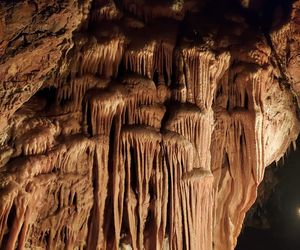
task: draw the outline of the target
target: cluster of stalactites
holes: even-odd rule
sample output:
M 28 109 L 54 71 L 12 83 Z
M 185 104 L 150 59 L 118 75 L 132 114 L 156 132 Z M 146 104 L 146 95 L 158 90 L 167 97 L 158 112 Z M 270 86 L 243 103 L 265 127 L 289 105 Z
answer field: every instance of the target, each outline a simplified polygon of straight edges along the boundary
M 125 194 L 126 206 L 124 212 L 128 220 L 128 226 L 131 238 L 131 244 L 133 249 L 160 249 L 163 240 L 165 236 L 165 232 L 167 215 L 167 188 L 168 184 L 166 171 L 162 165 L 160 155 L 161 157 L 160 147 L 161 135 L 156 131 L 149 128 L 133 127 L 126 129 L 122 129 L 120 142 L 121 152 L 120 170 L 125 168 Z M 153 236 L 147 235 L 146 232 L 149 233 L 149 227 L 155 229 Z M 154 219 L 146 227 L 146 223 L 149 216 Z M 150 195 L 150 183 L 154 193 Z
M 56 87 L 55 119 L 24 119 L 13 128 L 12 146 L 4 156 L 2 147 L 0 153 L 1 168 L 5 168 L 0 187 L 0 247 L 7 245 L 7 249 L 22 248 L 27 244 L 31 248 L 68 249 L 117 249 L 121 248 L 144 249 L 188 249 L 212 250 L 212 241 L 216 249 L 233 249 L 246 212 L 255 200 L 257 187 L 262 180 L 266 163 L 285 151 L 293 132 L 288 130 L 296 123 L 291 117 L 295 114 L 282 114 L 281 110 L 291 110 L 289 100 L 286 108 L 274 108 L 279 99 L 286 101 L 283 93 L 277 90 L 269 99 L 276 104 L 266 103 L 266 86 L 274 80 L 275 69 L 268 66 L 272 52 L 265 40 L 260 37 L 244 44 L 233 44 L 234 51 L 221 52 L 211 44 L 198 45 L 185 37 L 178 37 L 179 21 L 187 10 L 193 8 L 193 1 L 175 1 L 164 4 L 128 0 L 118 1 L 118 6 L 111 0 L 105 2 L 96 0 L 92 3 L 96 9 L 91 9 L 89 32 L 76 41 L 74 48 L 75 54 L 69 74 Z M 286 63 L 284 53 L 290 34 L 298 30 L 297 17 L 293 16 L 294 23 L 270 35 L 282 61 Z M 265 149 L 271 142 L 273 146 L 266 161 Z M 280 128 L 289 139 L 280 137 L 274 130 Z M 27 156 L 21 161 L 9 161 L 10 157 Z M 91 139 L 73 134 L 83 133 Z M 157 17 L 165 18 L 150 22 L 146 22 Z M 4 104 L 5 108 L 11 109 L 11 103 Z M 126 11 L 122 12 L 118 8 L 123 5 Z M 2 156 L 7 158 L 2 165 Z M 5 90 L 2 95 L 7 99 Z M 169 246 L 163 246 L 167 240 Z
M 108 88 L 95 88 L 86 93 L 84 114 L 85 118 L 85 132 L 90 132 L 94 135 L 113 136 L 113 189 L 112 193 L 115 237 L 113 243 L 107 241 L 103 227 L 105 215 L 103 204 L 98 209 L 92 208 L 101 222 L 99 226 L 93 224 L 92 228 L 98 232 L 98 241 L 93 240 L 90 246 L 99 246 L 102 238 L 104 248 L 113 245 L 117 248 L 121 245 L 130 244 L 133 249 L 161 249 L 165 238 L 168 237 L 171 246 L 180 249 L 184 246 L 188 249 L 211 249 L 212 225 L 212 210 L 210 206 L 212 202 L 212 177 L 209 170 L 210 158 L 210 137 L 213 127 L 213 121 L 212 110 L 201 111 L 196 105 L 183 104 L 178 110 L 173 111 L 165 127 L 169 132 L 161 136 L 159 129 L 166 109 L 162 104 L 168 96 L 167 90 L 157 88 L 152 80 L 136 75 L 130 75 L 122 78 L 120 83 L 110 83 Z M 172 180 L 172 191 L 168 192 L 168 175 Z M 121 231 L 130 236 L 130 243 L 125 243 L 129 240 L 122 237 Z M 103 169 L 103 179 L 107 186 L 107 174 Z M 168 204 L 174 209 L 167 215 Z M 184 228 L 177 226 L 184 221 Z M 129 128 L 123 125 L 121 129 L 121 124 L 130 124 Z M 154 218 L 152 222 L 148 222 L 148 218 Z M 201 241 L 196 240 L 199 235 Z M 139 126 L 135 124 L 145 125 L 147 126 Z M 103 198 L 97 197 L 104 202 Z M 168 227 L 171 231 L 166 231 Z
M 104 88 L 108 86 L 109 81 L 108 79 L 104 79 L 98 78 L 92 75 L 86 74 L 80 77 L 76 77 L 63 85 L 62 87 L 58 88 L 56 99 L 57 104 L 62 106 L 65 112 L 74 112 L 82 109 L 82 102 L 83 98 L 87 91 L 88 90 L 95 87 L 98 88 Z
M 213 196 L 213 179 L 210 171 L 197 168 L 197 155 L 194 145 L 182 136 L 170 131 L 163 134 L 148 126 L 131 125 L 122 127 L 116 147 L 115 156 L 117 160 L 114 165 L 113 188 L 112 194 L 113 198 L 114 230 L 115 234 L 114 243 L 115 247 L 130 245 L 134 249 L 162 249 L 165 237 L 169 238 L 170 247 L 176 249 L 212 249 L 212 211 L 211 207 Z M 121 238 L 121 232 L 130 237 Z
M 84 248 L 88 230 L 88 220 L 93 203 L 92 174 L 92 168 L 94 160 L 95 144 L 92 140 L 77 137 L 64 144 L 58 146 L 52 150 L 46 155 L 37 155 L 26 159 L 15 168 L 8 164 L 1 186 L 1 194 L 0 219 L 2 227 L 0 233 L 0 245 L 9 249 L 23 249 L 30 241 L 30 247 L 58 249 L 65 248 L 69 249 L 78 248 Z M 76 158 L 72 157 L 75 153 Z
M 113 88 L 111 89 L 101 90 L 93 90 L 89 96 L 88 94 L 85 108 L 85 128 L 88 133 L 88 123 L 91 127 L 92 133 L 94 135 L 104 135 L 109 136 L 111 130 L 114 117 L 117 115 L 121 116 L 123 108 L 125 104 L 124 99 L 123 89 Z
M 78 54 L 77 59 L 77 72 L 81 75 L 88 74 L 92 74 L 101 75 L 105 77 L 117 76 L 119 65 L 123 56 L 125 43 L 125 39 L 122 35 L 108 40 L 100 41 L 93 41 L 87 46 L 85 46 L 83 51 Z
M 118 83 L 112 87 L 104 89 L 99 89 L 97 88 L 92 90 L 86 95 L 85 108 L 84 112 L 85 114 L 85 132 L 89 132 L 88 127 L 90 126 L 93 135 L 100 134 L 109 136 L 114 119 L 116 116 L 120 116 L 123 124 L 138 124 L 151 126 L 158 129 L 160 128 L 162 120 L 166 110 L 160 101 L 158 97 L 157 89 L 153 81 L 149 79 L 135 75 L 123 77 L 122 84 Z
M 258 184 L 262 179 L 264 170 L 263 151 L 261 147 L 263 140 L 261 128 L 261 119 L 256 119 L 252 113 L 245 111 L 236 111 L 230 115 L 222 116 L 218 118 L 215 130 L 213 136 L 213 142 L 216 146 L 212 148 L 212 169 L 215 179 L 214 187 L 217 194 L 215 199 L 216 208 L 215 206 L 214 231 L 215 247 L 229 249 L 236 244 L 236 239 L 240 232 L 242 223 L 246 212 L 250 207 L 256 198 L 256 192 Z M 228 222 L 218 225 L 224 218 L 229 218 Z M 226 200 L 231 200 L 230 206 L 226 206 Z M 241 208 L 237 213 L 237 207 Z M 226 238 L 226 245 L 223 244 Z
M 217 249 L 229 249 L 236 245 L 236 239 L 240 232 L 242 223 L 246 212 L 255 201 L 258 184 L 262 181 L 265 167 L 265 148 L 264 134 L 265 122 L 269 122 L 264 117 L 266 93 L 266 87 L 272 80 L 272 68 L 264 68 L 257 65 L 252 65 L 240 63 L 230 69 L 221 79 L 216 103 L 219 103 L 221 109 L 216 109 L 216 123 L 212 138 L 212 145 L 211 149 L 212 159 L 212 169 L 215 179 L 214 188 L 216 192 L 215 201 L 216 206 L 214 213 L 214 244 Z M 230 219 L 220 226 L 220 222 L 226 218 Z M 225 205 L 227 200 L 230 200 L 230 206 Z M 226 239 L 227 245 L 223 246 Z M 240 208 L 237 214 L 236 208 Z
M 153 76 L 154 60 L 154 56 L 156 47 L 156 43 L 155 41 L 151 41 L 142 48 L 141 49 L 137 49 L 133 48 L 134 49 L 127 48 L 127 49 L 124 55 L 125 69 L 130 70 L 139 74 L 147 76 L 148 78 L 152 78 Z
M 171 191 L 169 200 L 170 204 L 169 219 L 169 233 L 170 249 L 212 249 L 212 211 L 211 207 L 213 195 L 213 179 L 210 170 L 206 171 L 197 167 L 197 158 L 193 144 L 185 138 L 174 132 L 169 132 L 163 135 L 163 146 L 165 154 L 165 163 L 169 170 Z
M 210 146 L 211 136 L 213 129 L 214 118 L 212 109 L 205 111 L 201 111 L 197 106 L 189 104 L 182 104 L 173 112 L 172 112 L 167 122 L 166 127 L 168 130 L 173 131 L 181 135 L 192 143 L 197 150 L 197 154 L 199 165 L 198 167 L 205 169 L 210 169 Z
M 264 112 L 264 107 L 265 91 L 267 82 L 272 81 L 272 70 L 270 67 L 266 69 L 259 67 L 253 66 L 253 72 L 245 71 L 245 66 L 240 66 L 233 68 L 230 74 L 229 80 L 233 83 L 229 85 L 228 102 L 228 106 L 230 110 L 237 108 L 244 108 L 250 111 L 259 112 Z
M 105 210 L 107 205 L 107 198 L 110 195 L 108 190 L 109 176 L 109 138 L 105 136 L 97 136 L 93 139 L 96 144 L 95 151 L 95 160 L 93 168 L 94 188 L 93 192 L 94 198 L 94 203 L 93 207 L 91 211 L 91 215 L 93 219 L 90 224 L 87 245 L 87 250 L 98 249 L 108 249 L 108 244 L 107 239 L 108 235 L 107 228 L 108 222 L 106 218 Z
M 126 51 L 124 55 L 124 61 L 126 69 L 148 77 L 149 78 L 153 78 L 155 72 L 157 72 L 159 79 L 162 83 L 166 82 L 169 86 L 171 84 L 172 64 L 172 58 L 174 46 L 175 38 L 172 42 L 166 41 L 160 41 L 158 39 L 145 43 L 144 47 L 140 48 L 136 48 L 135 46 L 129 46 Z M 163 77 L 165 73 L 166 77 Z
M 136 75 L 132 75 L 124 78 L 122 82 L 125 86 L 128 92 L 127 96 L 126 103 L 125 111 L 123 115 L 123 123 L 130 124 L 142 124 L 152 126 L 156 128 L 160 128 L 161 121 L 165 113 L 165 109 L 162 105 L 158 97 L 158 91 L 153 81 L 149 79 Z
M 187 102 L 194 103 L 202 110 L 209 109 L 212 105 L 213 100 L 218 81 L 229 66 L 230 55 L 226 51 L 217 56 L 207 49 L 195 47 L 191 47 L 189 48 L 182 48 L 176 52 L 177 74 L 179 87 L 175 94 L 175 99 L 183 103 Z

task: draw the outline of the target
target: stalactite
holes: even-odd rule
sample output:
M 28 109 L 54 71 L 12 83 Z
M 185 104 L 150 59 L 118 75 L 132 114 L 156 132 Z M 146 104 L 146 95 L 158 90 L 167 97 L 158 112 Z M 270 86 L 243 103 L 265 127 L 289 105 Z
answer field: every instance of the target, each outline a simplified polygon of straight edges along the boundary
M 125 52 L 124 56 L 125 68 L 130 71 L 132 71 L 139 74 L 147 76 L 148 78 L 152 78 L 154 73 L 154 57 L 156 49 L 157 43 L 156 41 L 151 41 L 149 42 L 144 44 L 144 46 L 140 48 L 140 44 L 136 45 L 132 44 L 129 46 Z
M 160 26 L 160 28 L 156 35 L 157 36 L 156 40 L 158 41 L 155 53 L 154 61 L 155 59 L 154 67 L 154 71 L 156 71 L 158 75 L 159 79 L 159 83 L 166 83 L 168 86 L 171 85 L 172 76 L 173 60 L 173 53 L 176 43 L 176 39 L 178 32 L 178 23 L 167 19 L 165 19 Z
M 124 89 L 116 87 L 108 90 L 102 90 L 100 89 L 96 90 L 92 90 L 86 99 L 85 110 L 85 124 L 86 126 L 90 125 L 93 135 L 105 135 L 109 137 L 114 117 L 117 113 L 122 111 L 125 104 L 124 97 Z M 88 119 L 91 118 L 90 124 L 88 124 Z M 90 110 L 90 113 L 87 111 Z
M 216 179 L 215 188 L 217 192 L 215 204 L 218 204 L 215 213 L 215 226 L 214 230 L 215 234 L 214 238 L 219 240 L 214 242 L 217 248 L 223 247 L 228 248 L 232 245 L 236 245 L 236 235 L 238 235 L 241 229 L 241 223 L 245 217 L 245 213 L 253 203 L 256 197 L 256 189 L 262 178 L 264 171 L 264 152 L 261 146 L 263 142 L 263 137 L 261 132 L 263 127 L 261 112 L 254 113 L 244 110 L 234 112 L 229 116 L 223 116 L 218 119 L 219 123 L 214 132 L 213 139 L 222 141 L 214 141 L 218 148 L 212 148 L 212 160 L 213 172 Z M 224 245 L 223 239 L 228 239 L 228 233 L 234 236 L 228 241 L 228 246 Z M 220 231 L 220 222 L 227 225 Z M 229 208 L 224 202 L 230 202 Z M 221 158 L 216 156 L 224 154 Z M 247 166 L 246 169 L 241 166 Z
M 223 122 L 225 125 L 217 128 L 222 128 L 223 135 L 228 134 L 228 137 L 225 136 L 226 143 L 220 143 L 218 148 L 214 148 L 212 152 L 213 159 L 217 152 L 222 152 L 224 159 L 216 158 L 213 162 L 213 169 L 216 180 L 215 187 L 217 194 L 215 204 L 218 204 L 215 212 L 214 231 L 215 233 L 214 238 L 218 240 L 214 242 L 216 248 L 224 247 L 229 249 L 231 245 L 235 245 L 235 236 L 228 238 L 228 235 L 233 235 L 240 230 L 239 224 L 245 215 L 247 209 L 255 199 L 256 195 L 255 187 L 257 186 L 254 174 L 258 167 L 263 169 L 262 165 L 257 166 L 257 161 L 256 150 L 250 142 L 255 140 L 255 136 L 252 131 L 255 125 L 251 120 L 251 114 L 243 113 L 236 114 L 233 118 L 227 117 Z M 247 169 L 242 169 L 243 164 L 247 164 Z M 230 202 L 230 207 L 226 206 L 224 202 Z M 227 225 L 220 229 L 220 224 Z M 216 129 L 215 136 L 218 131 Z M 222 241 L 226 238 L 226 242 Z M 230 146 L 228 143 L 230 140 Z M 235 198 L 233 200 L 233 194 Z M 237 214 L 237 208 L 239 212 Z M 246 181 L 247 185 L 245 186 Z
M 72 249 L 76 246 L 83 246 L 88 233 L 87 229 L 89 214 L 93 204 L 92 185 L 92 173 L 91 173 L 93 161 L 94 144 L 87 139 L 74 138 L 66 144 L 58 146 L 46 155 L 42 155 L 32 156 L 31 159 L 26 160 L 16 168 L 11 168 L 9 164 L 3 167 L 9 169 L 7 179 L 1 186 L 1 192 L 9 194 L 7 196 L 3 195 L 7 202 L 1 202 L 1 222 L 6 230 L 1 233 L 2 246 L 6 246 L 7 249 L 21 249 L 29 242 L 37 247 L 51 247 L 51 249 L 59 249 L 64 246 L 68 249 Z M 13 208 L 16 214 L 9 229 L 7 223 L 8 215 Z M 7 234 L 9 245 L 2 241 L 4 234 Z M 69 221 L 77 222 L 67 227 Z M 75 159 L 70 156 L 75 154 L 79 157 Z M 85 166 L 89 166 L 86 170 Z M 68 182 L 64 181 L 68 178 Z
M 210 146 L 211 136 L 213 129 L 214 118 L 213 117 L 213 112 L 214 111 L 210 110 L 203 112 L 196 106 L 189 104 L 182 104 L 176 109 L 172 112 L 166 124 L 166 129 L 176 132 L 181 135 L 192 143 L 197 150 L 198 153 L 197 156 L 199 160 L 199 167 L 206 169 L 210 169 Z
M 171 179 L 170 198 L 170 219 L 169 232 L 170 244 L 172 249 L 212 249 L 212 219 L 213 211 L 211 205 L 213 197 L 213 178 L 210 170 L 204 170 L 198 167 L 196 151 L 192 143 L 178 134 L 173 132 L 167 132 L 163 137 L 163 145 L 165 156 L 165 163 L 169 170 L 169 174 Z
M 3 243 L 3 238 L 6 233 L 7 235 L 8 228 L 8 224 L 7 226 L 8 221 L 8 217 L 10 212 L 12 209 L 14 200 L 18 193 L 18 188 L 16 184 L 11 183 L 6 189 L 2 189 L 1 192 L 2 196 L 1 194 L 0 220 L 1 224 L 0 239 L 0 244 L 2 247 Z
M 110 81 L 111 80 L 105 79 L 97 78 L 92 75 L 83 75 L 83 76 L 73 79 L 67 84 L 58 89 L 58 92 L 56 96 L 56 101 L 59 105 L 60 104 L 64 102 L 64 108 L 67 112 L 81 110 L 83 97 L 87 91 L 88 90 L 94 87 L 99 88 L 103 88 L 107 87 Z M 70 101 L 70 105 L 66 105 L 65 103 L 66 101 Z
M 95 160 L 93 170 L 94 186 L 95 184 L 94 193 L 94 205 L 93 210 L 91 215 L 93 219 L 90 226 L 89 237 L 87 249 L 107 249 L 107 244 L 106 240 L 107 234 L 105 227 L 107 222 L 106 223 L 105 216 L 106 216 L 105 211 L 106 199 L 108 195 L 108 181 L 109 177 L 108 166 L 109 142 L 109 138 L 105 137 L 95 137 L 94 140 L 96 145 L 95 152 Z
M 169 249 L 163 245 L 163 244 L 167 236 L 166 230 L 167 224 L 168 208 L 169 186 L 168 177 L 169 179 L 168 170 L 166 165 L 163 161 L 162 157 L 163 153 L 161 150 L 160 154 L 156 154 L 154 161 L 154 167 L 152 175 L 152 180 L 151 182 L 153 186 L 154 197 L 150 205 L 150 210 L 152 207 L 152 211 L 154 219 L 153 227 L 155 232 L 152 236 L 148 236 L 150 242 L 148 245 L 148 249 Z
M 139 112 L 138 108 L 141 106 L 149 106 L 149 110 L 157 101 L 157 90 L 155 85 L 153 81 L 144 77 L 136 75 L 130 75 L 122 79 L 122 82 L 127 90 L 126 100 L 125 105 L 125 109 L 123 115 L 123 123 L 134 124 L 138 119 L 142 122 L 147 122 L 147 117 L 144 117 L 141 109 Z M 155 107 L 152 108 L 155 109 Z
M 214 101 L 213 99 L 214 107 L 215 108 L 222 109 L 226 109 L 230 107 L 228 107 L 229 101 L 229 83 L 228 85 L 229 79 L 229 70 L 228 68 L 220 79 L 217 84 L 217 88 L 215 92 Z
M 173 52 L 176 42 L 176 36 L 178 32 L 178 24 L 177 22 L 166 19 L 159 25 L 159 29 L 154 31 L 154 24 L 135 30 L 131 29 L 131 32 L 128 32 L 131 41 L 124 55 L 124 63 L 127 70 L 152 78 L 156 72 L 160 78 L 159 83 L 167 83 L 167 86 L 171 84 L 171 78 L 173 63 L 172 65 L 173 57 Z
M 36 154 L 43 153 L 50 149 L 53 145 L 54 141 L 54 139 L 52 131 L 46 130 L 37 130 L 33 131 L 30 131 L 32 132 L 26 134 L 20 138 L 20 141 L 17 140 L 16 143 L 17 150 L 21 152 L 25 155 L 31 155 Z
M 166 81 L 167 85 L 171 85 L 172 65 L 172 61 L 173 51 L 175 46 L 176 45 L 172 43 L 175 39 L 172 41 L 171 39 L 171 44 L 163 41 L 157 46 L 155 55 L 155 59 L 154 68 L 158 73 L 159 76 L 163 76 L 164 72 L 165 72 L 167 77 Z
M 170 204 L 169 215 L 169 233 L 170 249 L 184 249 L 184 244 L 182 222 L 186 211 L 184 211 L 181 205 L 182 195 L 180 189 L 180 183 L 184 174 L 192 170 L 194 166 L 194 154 L 195 150 L 192 144 L 187 140 L 183 137 L 176 133 L 172 132 L 167 132 L 169 133 L 163 134 L 163 148 L 165 157 L 164 161 L 168 170 L 170 178 L 170 189 L 169 200 Z
M 113 1 L 109 1 L 108 3 L 102 6 L 99 6 L 96 10 L 95 8 L 92 12 L 91 18 L 93 22 L 97 22 L 105 20 L 119 20 L 122 16 L 122 12 L 117 8 L 115 3 Z
M 236 235 L 240 234 L 241 226 L 246 212 L 255 200 L 257 187 L 262 180 L 266 163 L 266 155 L 270 155 L 265 150 L 265 134 L 268 134 L 270 119 L 273 109 L 268 97 L 278 86 L 274 85 L 272 71 L 270 68 L 261 68 L 257 66 L 253 66 L 251 71 L 245 72 L 245 64 L 239 63 L 228 72 L 229 77 L 224 80 L 222 88 L 226 90 L 218 93 L 222 101 L 223 96 L 228 95 L 222 109 L 217 110 L 216 123 L 212 138 L 212 145 L 216 145 L 216 147 L 211 147 L 212 157 L 212 170 L 215 180 L 214 188 L 216 193 L 215 200 L 216 207 L 214 213 L 214 244 L 217 249 L 225 248 L 229 249 L 236 244 Z M 227 239 L 227 245 L 224 245 L 224 239 Z M 228 235 L 235 235 L 228 240 Z M 222 230 L 220 224 L 226 225 Z M 229 114 L 224 108 L 227 108 L 230 112 Z M 242 166 L 247 166 L 247 168 L 242 168 Z
M 30 120 L 26 120 L 21 123 L 16 129 L 20 128 L 15 139 L 15 146 L 17 154 L 30 155 L 43 153 L 51 149 L 55 142 L 55 137 L 61 132 L 60 127 L 58 123 L 53 123 L 48 120 L 43 121 L 43 120 L 39 121 L 34 119 Z
M 258 186 L 263 179 L 265 167 L 275 161 L 284 160 L 286 150 L 296 141 L 300 126 L 297 105 L 300 86 L 299 55 L 299 0 L 291 4 L 291 12 L 286 24 L 267 30 L 264 23 L 260 28 L 252 19 L 253 12 L 223 4 L 216 8 L 206 1 L 112 0 L 52 1 L 46 2 L 41 0 L 13 4 L 1 3 L 3 17 L 0 21 L 0 166 L 0 249 L 114 249 L 146 250 L 151 249 L 230 250 L 234 248 L 246 213 L 255 200 Z M 243 5 L 250 8 L 252 4 Z
M 158 160 L 159 152 L 160 148 L 159 144 L 161 140 L 161 135 L 156 131 L 146 127 L 131 127 L 133 128 L 123 129 L 121 135 L 121 144 L 123 156 L 124 168 L 126 172 L 126 191 L 125 198 L 127 202 L 127 210 L 132 246 L 133 249 L 145 249 L 145 243 L 144 236 L 145 232 L 146 220 L 149 213 L 150 202 L 151 203 L 149 190 L 151 177 L 155 167 Z M 164 204 L 164 206 L 159 208 L 162 209 L 162 215 L 157 214 L 157 209 L 156 211 L 156 227 L 157 229 L 155 239 L 160 238 L 164 238 L 164 235 L 158 235 L 165 232 L 163 227 L 161 232 L 159 229 L 162 220 L 162 226 L 164 226 L 166 222 L 166 218 L 161 216 L 166 214 L 166 197 L 165 200 L 156 201 Z M 159 175 L 164 175 L 164 172 L 159 172 L 159 169 L 156 169 L 157 180 L 159 185 L 161 181 Z M 158 204 L 155 204 L 155 208 L 156 210 Z M 137 181 L 133 184 L 133 179 Z M 166 185 L 164 189 L 166 191 Z
M 125 37 L 117 37 L 112 39 L 99 42 L 98 41 L 86 48 L 82 53 L 81 57 L 79 57 L 78 68 L 80 75 L 89 74 L 97 74 L 102 75 L 106 77 L 116 76 L 118 72 L 118 68 L 123 55 L 125 43 Z
M 185 173 L 180 183 L 181 200 L 182 206 L 184 212 L 183 215 L 184 239 L 184 249 L 190 249 L 209 250 L 213 249 L 212 246 L 212 218 L 213 210 L 211 206 L 213 199 L 213 177 L 210 171 L 204 170 L 197 168 L 195 168 L 189 172 Z
M 163 105 L 155 104 L 157 105 L 147 106 L 146 105 L 137 107 L 137 113 L 135 116 L 135 124 L 146 125 L 159 129 L 160 129 L 161 125 L 161 122 L 166 111 L 166 109 Z
M 199 47 L 182 47 L 177 53 L 176 60 L 179 73 L 178 74 L 178 78 L 179 83 L 183 85 L 186 90 L 186 101 L 194 103 L 201 109 L 208 109 L 211 107 L 215 92 L 218 80 L 222 77 L 226 70 L 229 66 L 229 61 L 230 57 L 228 53 L 225 52 L 218 55 L 216 55 L 212 52 L 206 49 Z M 180 97 L 179 95 L 180 101 L 184 102 L 184 96 Z
M 113 136 L 113 143 L 114 147 L 112 151 L 113 151 L 113 207 L 114 225 L 114 229 L 115 235 L 113 246 L 115 249 L 119 249 L 120 237 L 121 231 L 122 221 L 124 206 L 125 180 L 125 171 L 124 167 L 122 163 L 123 159 L 119 156 L 121 156 L 120 146 L 121 142 L 120 140 L 122 120 L 122 115 L 121 110 L 119 110 L 115 119 L 115 130 Z
M 17 234 L 18 234 L 18 249 L 23 249 L 25 245 L 27 238 L 27 233 L 30 232 L 31 225 L 36 221 L 37 215 L 35 212 L 36 209 L 39 209 L 40 203 L 42 196 L 45 192 L 45 187 L 39 184 L 33 183 L 35 182 L 31 182 L 27 184 L 25 192 L 24 191 L 20 191 L 18 196 L 15 200 L 15 205 L 17 210 L 19 209 L 18 206 L 21 206 L 20 210 L 15 213 L 19 213 L 19 216 L 16 216 L 13 223 L 18 224 L 22 228 L 20 232 L 13 232 Z M 12 225 L 11 231 L 12 233 L 15 229 Z M 12 249 L 15 248 L 11 245 Z
M 16 211 L 15 217 L 14 217 L 8 238 L 8 240 L 6 244 L 6 248 L 7 250 L 11 250 L 15 249 L 18 244 L 17 243 L 18 237 L 21 232 L 21 229 L 24 223 L 25 217 L 26 209 L 28 205 L 28 198 L 26 194 L 19 193 L 17 197 L 15 198 L 14 203 L 16 204 L 14 204 Z

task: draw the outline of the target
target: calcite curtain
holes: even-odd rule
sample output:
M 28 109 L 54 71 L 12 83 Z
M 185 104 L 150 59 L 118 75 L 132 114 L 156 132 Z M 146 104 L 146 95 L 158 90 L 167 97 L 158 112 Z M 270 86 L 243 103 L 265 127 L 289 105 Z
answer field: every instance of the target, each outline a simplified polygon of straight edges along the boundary
M 94 0 L 0 1 L 0 245 L 0 249 L 104 249 L 149 249 L 234 250 L 247 211 L 256 200 L 258 186 L 263 179 L 265 168 L 282 157 L 289 146 L 295 142 L 299 132 L 299 126 L 300 64 L 299 49 L 300 1 L 291 2 L 288 8 L 278 0 L 267 15 L 264 11 L 271 1 L 191 0 L 148 1 L 144 0 Z M 266 15 L 269 26 L 263 25 Z

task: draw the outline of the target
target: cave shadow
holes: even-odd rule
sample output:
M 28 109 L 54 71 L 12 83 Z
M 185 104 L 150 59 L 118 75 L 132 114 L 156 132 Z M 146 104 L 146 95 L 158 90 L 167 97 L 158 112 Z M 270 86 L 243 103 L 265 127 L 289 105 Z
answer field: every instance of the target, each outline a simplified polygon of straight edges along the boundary
M 297 148 L 294 152 L 293 149 L 286 158 L 284 165 L 282 162 L 279 167 L 274 166 L 268 167 L 266 171 L 272 171 L 273 179 L 274 181 L 278 181 L 278 183 L 268 197 L 264 198 L 260 197 L 260 205 L 254 204 L 252 211 L 247 213 L 244 228 L 239 237 L 237 246 L 234 250 L 300 250 L 300 211 L 299 213 L 300 206 L 300 140 L 298 137 L 297 144 Z M 267 220 L 268 227 L 263 227 L 259 224 L 254 227 L 253 225 L 249 226 L 250 222 L 254 220 L 254 216 L 263 217 L 264 220 Z

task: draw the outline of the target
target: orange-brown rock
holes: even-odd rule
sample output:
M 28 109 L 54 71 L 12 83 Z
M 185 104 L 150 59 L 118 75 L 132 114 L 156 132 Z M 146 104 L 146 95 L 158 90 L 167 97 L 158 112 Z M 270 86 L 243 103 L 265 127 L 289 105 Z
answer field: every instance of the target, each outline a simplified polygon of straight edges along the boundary
M 282 157 L 299 134 L 300 60 L 299 49 L 300 1 L 289 4 L 279 1 L 269 6 L 269 1 L 249 0 L 173 0 L 169 1 L 147 0 L 75 0 L 61 1 L 0 1 L 0 249 L 132 249 L 136 250 L 149 249 L 234 250 L 247 211 L 256 200 L 258 186 L 264 178 L 265 168 Z M 264 12 L 270 6 L 270 12 Z

